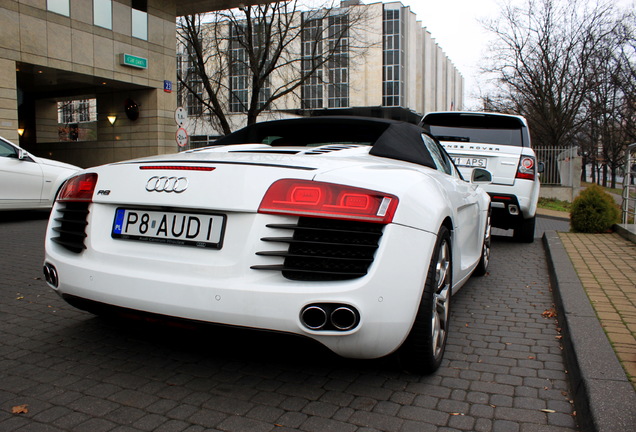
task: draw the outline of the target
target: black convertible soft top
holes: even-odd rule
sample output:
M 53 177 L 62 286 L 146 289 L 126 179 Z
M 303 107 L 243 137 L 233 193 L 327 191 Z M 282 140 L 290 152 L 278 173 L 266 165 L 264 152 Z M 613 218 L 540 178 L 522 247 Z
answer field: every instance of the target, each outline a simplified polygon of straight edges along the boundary
M 408 123 L 395 120 L 360 117 L 335 116 L 331 117 L 317 117 L 286 119 L 257 123 L 246 127 L 217 140 L 214 145 L 228 145 L 252 143 L 264 143 L 274 146 L 311 146 L 333 144 L 361 144 L 373 146 L 369 153 L 375 156 L 401 160 L 435 168 L 434 162 L 422 140 L 422 134 L 428 134 L 425 130 L 418 126 Z

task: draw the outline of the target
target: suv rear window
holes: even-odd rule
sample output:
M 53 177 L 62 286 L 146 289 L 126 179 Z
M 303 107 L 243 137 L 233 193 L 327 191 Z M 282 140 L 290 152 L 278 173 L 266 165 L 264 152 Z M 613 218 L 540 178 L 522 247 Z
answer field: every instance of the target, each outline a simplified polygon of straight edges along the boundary
M 432 114 L 426 116 L 423 121 L 423 126 L 429 129 L 432 134 L 441 141 L 472 142 L 523 147 L 522 131 L 523 123 L 514 117 L 475 115 Z

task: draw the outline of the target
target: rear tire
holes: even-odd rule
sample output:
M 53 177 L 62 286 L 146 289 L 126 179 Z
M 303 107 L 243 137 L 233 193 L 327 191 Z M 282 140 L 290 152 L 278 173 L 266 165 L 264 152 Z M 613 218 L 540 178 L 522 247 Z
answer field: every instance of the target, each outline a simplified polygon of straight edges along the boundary
M 450 233 L 446 227 L 442 227 L 438 234 L 436 243 L 429 267 L 423 293 L 417 314 L 410 333 L 398 352 L 399 359 L 402 366 L 408 372 L 420 374 L 431 374 L 439 368 L 445 351 L 449 327 L 452 286 L 452 261 Z
M 533 218 L 524 219 L 520 225 L 514 229 L 513 239 L 517 241 L 525 243 L 530 243 L 534 242 L 534 236 L 536 220 L 536 217 L 531 217 Z
M 487 218 L 482 249 L 481 257 L 479 262 L 473 273 L 474 276 L 484 276 L 487 272 L 490 260 L 491 244 L 491 215 L 489 211 Z

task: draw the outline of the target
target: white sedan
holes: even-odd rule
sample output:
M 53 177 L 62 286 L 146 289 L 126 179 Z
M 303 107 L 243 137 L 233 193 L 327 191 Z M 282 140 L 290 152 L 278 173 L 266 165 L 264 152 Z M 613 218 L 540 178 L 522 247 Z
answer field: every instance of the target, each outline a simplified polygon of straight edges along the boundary
M 82 169 L 78 167 L 49 159 L 36 157 L 0 136 L 0 211 L 9 210 L 47 209 L 52 207 L 56 194 L 65 180 Z
M 490 253 L 489 197 L 478 184 L 490 181 L 489 171 L 476 170 L 471 182 L 464 181 L 439 143 L 415 125 L 389 120 L 342 117 L 320 117 L 265 122 L 249 126 L 217 141 L 213 147 L 90 168 L 67 181 L 53 209 L 46 236 L 44 272 L 47 283 L 71 305 L 96 313 L 126 312 L 161 318 L 176 318 L 304 335 L 321 343 L 340 355 L 353 358 L 375 358 L 397 353 L 405 369 L 428 374 L 440 366 L 449 329 L 451 297 L 473 274 L 485 275 Z

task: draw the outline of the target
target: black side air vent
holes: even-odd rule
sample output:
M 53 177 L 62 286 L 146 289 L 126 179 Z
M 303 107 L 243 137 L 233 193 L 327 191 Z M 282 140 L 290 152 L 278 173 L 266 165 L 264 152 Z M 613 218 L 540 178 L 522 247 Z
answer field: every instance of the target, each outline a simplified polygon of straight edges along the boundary
M 304 154 L 307 155 L 317 155 L 329 153 L 342 150 L 354 148 L 361 147 L 361 145 L 355 145 L 352 144 L 348 145 L 329 145 L 320 147 L 313 150 L 306 151 Z
M 52 229 L 59 235 L 50 239 L 60 245 L 70 251 L 75 253 L 79 253 L 86 249 L 84 242 L 86 235 L 87 220 L 89 203 L 75 202 L 71 202 L 60 205 L 58 211 L 61 215 L 58 217 L 54 218 L 55 224 Z
M 302 217 L 297 224 L 274 224 L 266 225 L 270 228 L 289 230 L 290 235 L 283 237 L 264 237 L 262 241 L 280 245 L 277 250 L 257 252 L 257 255 L 283 258 L 283 263 L 278 265 L 255 265 L 251 269 L 280 271 L 284 277 L 292 280 L 313 281 L 329 281 L 354 279 L 366 275 L 369 267 L 373 261 L 384 226 L 376 223 Z

